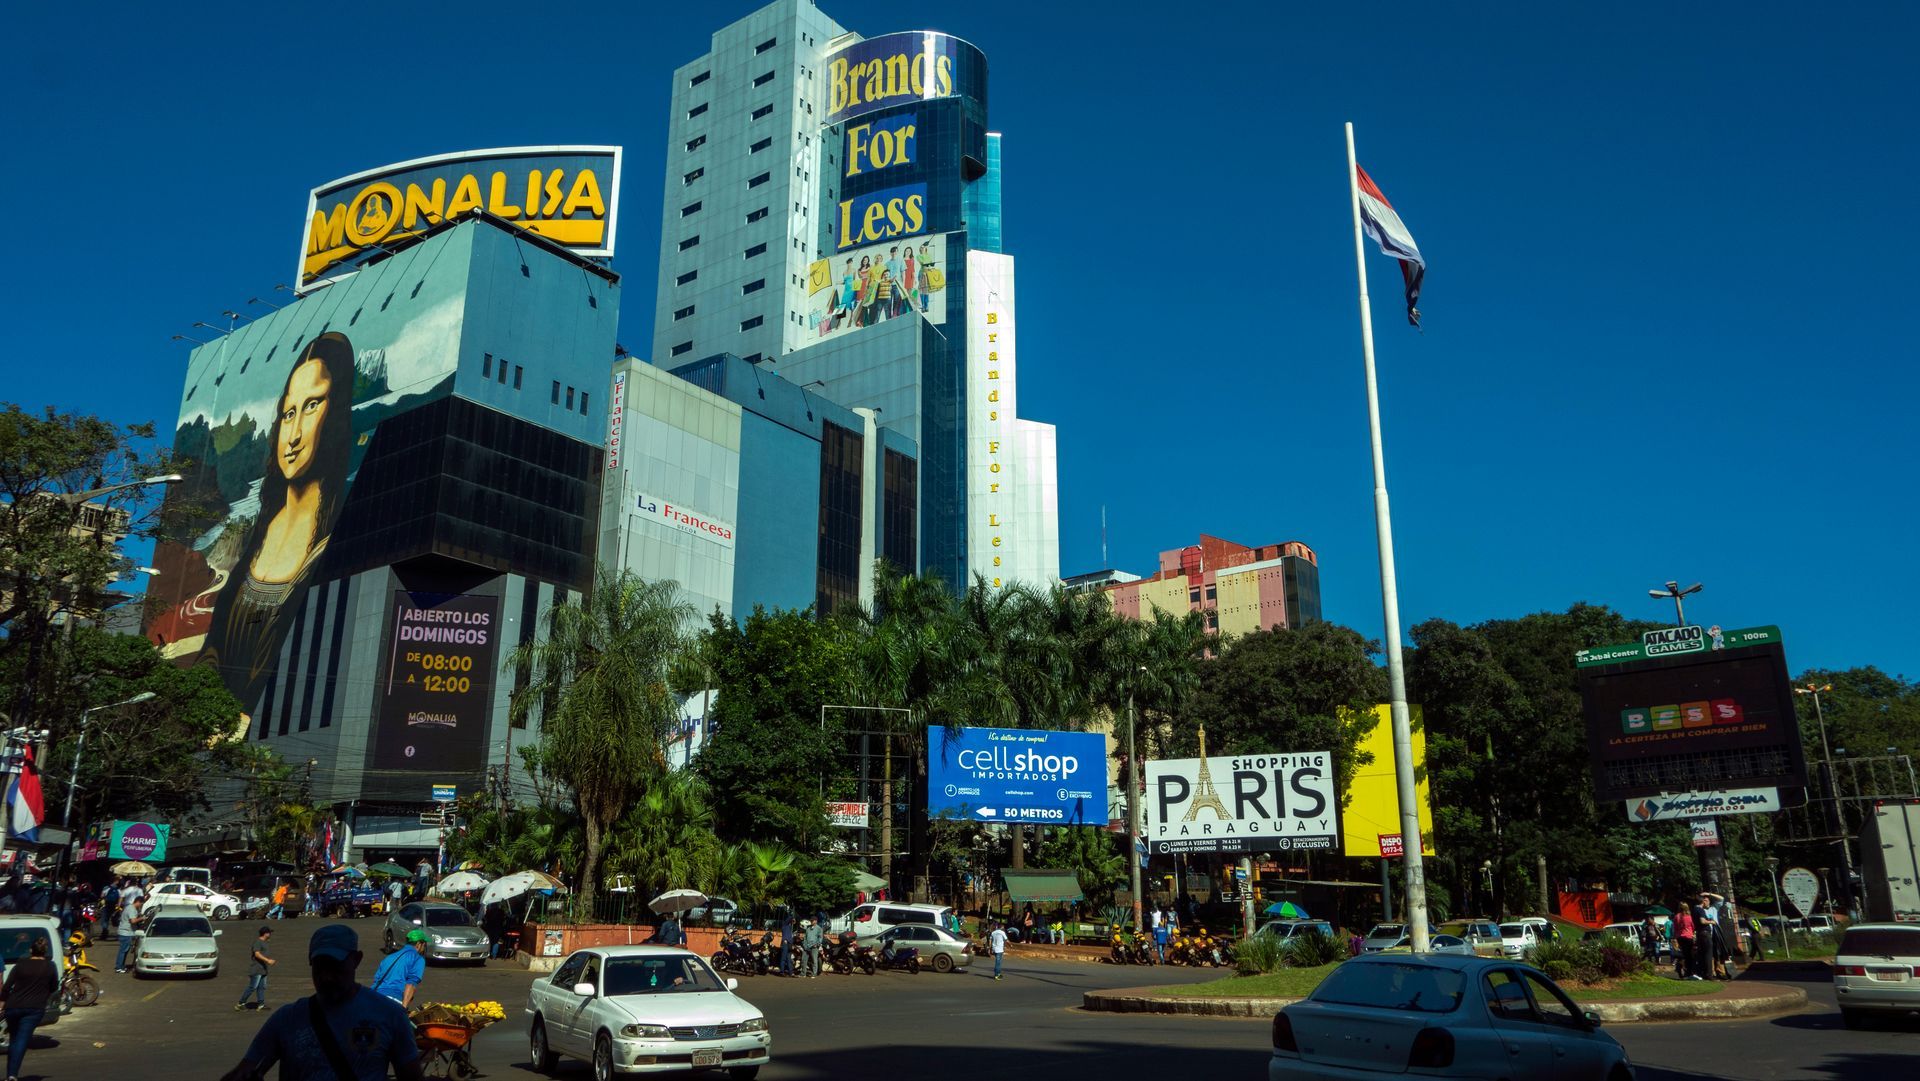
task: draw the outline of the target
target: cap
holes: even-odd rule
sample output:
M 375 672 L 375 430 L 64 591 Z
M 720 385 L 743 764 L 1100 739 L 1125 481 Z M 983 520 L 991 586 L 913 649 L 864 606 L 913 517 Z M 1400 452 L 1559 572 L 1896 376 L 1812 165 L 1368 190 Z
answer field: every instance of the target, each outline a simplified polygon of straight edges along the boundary
M 417 928 L 408 931 L 405 937 L 407 942 L 411 943 L 420 942 L 426 942 L 430 940 L 428 933 L 421 929 Z
M 319 929 L 313 936 L 309 945 L 309 959 L 324 957 L 343 962 L 352 954 L 358 951 L 358 939 L 354 930 L 343 924 L 329 924 Z

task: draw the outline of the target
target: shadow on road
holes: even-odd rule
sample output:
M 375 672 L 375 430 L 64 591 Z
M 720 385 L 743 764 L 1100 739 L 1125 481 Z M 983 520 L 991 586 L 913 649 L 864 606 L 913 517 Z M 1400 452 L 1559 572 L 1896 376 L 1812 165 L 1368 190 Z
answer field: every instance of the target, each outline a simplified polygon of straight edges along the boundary
M 942 1046 L 867 1046 L 839 1051 L 821 1051 L 781 1054 L 777 1049 L 771 1066 L 782 1078 L 815 1079 L 870 1077 L 898 1077 L 929 1081 L 977 1081 L 981 1078 L 1138 1077 L 1252 1078 L 1263 1077 L 1268 1056 L 1264 1050 L 1176 1047 L 1159 1048 L 1105 1041 L 1076 1041 L 1043 1049 L 996 1046 L 991 1029 L 982 1029 L 979 1044 Z M 588 1077 L 587 1064 L 564 1059 L 554 1075 L 561 1078 Z M 1670 1074 L 1657 1081 L 1710 1081 L 1706 1075 Z M 525 1061 L 511 1064 L 515 1076 L 531 1069 Z

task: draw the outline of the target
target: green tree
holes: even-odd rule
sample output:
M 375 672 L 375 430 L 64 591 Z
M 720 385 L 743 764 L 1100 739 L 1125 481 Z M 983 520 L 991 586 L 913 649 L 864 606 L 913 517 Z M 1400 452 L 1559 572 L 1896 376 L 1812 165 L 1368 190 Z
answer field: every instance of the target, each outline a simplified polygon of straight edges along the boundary
M 727 858 L 726 847 L 715 832 L 716 819 L 709 802 L 709 791 L 697 776 L 683 771 L 657 771 L 649 774 L 643 787 L 612 830 L 608 859 L 610 871 L 628 876 L 642 903 L 669 889 L 689 888 L 712 894 L 721 888 Z
M 667 678 L 677 658 L 688 647 L 685 626 L 694 613 L 672 582 L 646 582 L 630 572 L 602 566 L 590 591 L 578 600 L 558 600 L 545 614 L 543 634 L 511 651 L 504 663 L 506 671 L 526 670 L 529 679 L 510 704 L 511 717 L 522 724 L 538 711 L 545 771 L 573 792 L 585 831 L 578 890 L 582 911 L 594 911 L 608 831 L 652 778 L 665 771 L 664 745 L 678 722 L 680 710 Z
M 571 809 L 549 804 L 500 808 L 482 794 L 461 799 L 459 811 L 466 828 L 451 833 L 448 840 L 449 859 L 456 864 L 474 860 L 496 874 L 532 869 L 550 871 L 558 867 L 578 867 L 584 842 L 579 818 Z
M 1127 839 L 1095 826 L 1073 826 L 1050 830 L 1036 861 L 1041 867 L 1073 870 L 1087 905 L 1095 911 L 1111 904 L 1116 890 L 1128 881 L 1129 872 L 1123 852 Z

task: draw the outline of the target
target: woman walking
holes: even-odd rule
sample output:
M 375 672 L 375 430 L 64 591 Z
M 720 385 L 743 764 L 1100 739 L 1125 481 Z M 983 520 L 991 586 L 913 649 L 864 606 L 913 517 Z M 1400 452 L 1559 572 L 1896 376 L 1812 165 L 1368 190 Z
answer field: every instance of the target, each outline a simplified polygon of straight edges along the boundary
M 32 942 L 29 957 L 16 963 L 0 987 L 0 1016 L 4 1017 L 9 1033 L 7 1081 L 17 1081 L 32 1036 L 58 989 L 59 976 L 49 958 L 49 944 L 43 936 Z

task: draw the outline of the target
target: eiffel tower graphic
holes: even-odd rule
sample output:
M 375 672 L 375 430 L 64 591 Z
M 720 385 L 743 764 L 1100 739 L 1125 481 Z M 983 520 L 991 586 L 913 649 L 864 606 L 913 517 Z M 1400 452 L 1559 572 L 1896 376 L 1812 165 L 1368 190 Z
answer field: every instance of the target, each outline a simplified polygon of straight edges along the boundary
M 1208 767 L 1204 726 L 1199 729 L 1199 745 L 1200 767 L 1194 796 L 1182 822 L 1192 822 L 1203 807 L 1210 808 L 1219 820 L 1226 821 L 1229 817 L 1214 787 Z

